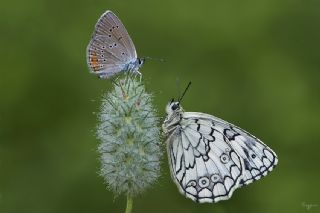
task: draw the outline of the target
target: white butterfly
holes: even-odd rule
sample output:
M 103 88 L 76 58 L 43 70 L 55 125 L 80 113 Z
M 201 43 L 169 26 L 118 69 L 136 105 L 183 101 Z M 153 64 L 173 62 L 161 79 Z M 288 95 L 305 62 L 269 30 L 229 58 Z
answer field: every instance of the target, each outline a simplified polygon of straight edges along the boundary
M 167 149 L 171 175 L 179 190 L 182 194 L 194 201 L 202 203 L 209 202 L 216 202 L 229 199 L 232 195 L 235 189 L 253 182 L 268 174 L 276 165 L 278 161 L 276 153 L 257 138 L 249 133 L 232 124 L 211 115 L 198 112 L 184 112 L 180 104 L 180 100 L 176 102 L 173 100 L 169 102 L 166 108 L 167 116 L 162 126 L 163 130 L 167 137 Z

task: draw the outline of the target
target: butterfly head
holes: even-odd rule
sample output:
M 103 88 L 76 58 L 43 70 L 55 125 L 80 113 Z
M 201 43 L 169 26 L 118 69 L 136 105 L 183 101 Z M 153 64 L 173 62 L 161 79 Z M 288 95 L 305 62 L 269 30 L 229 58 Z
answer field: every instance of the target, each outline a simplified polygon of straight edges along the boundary
M 167 115 L 162 126 L 163 130 L 165 135 L 171 132 L 171 130 L 172 130 L 176 129 L 173 127 L 180 123 L 182 117 L 183 109 L 181 106 L 179 101 L 176 101 L 173 99 L 167 104 L 166 109 L 166 113 Z
M 167 115 L 162 126 L 163 128 L 164 133 L 167 134 L 176 128 L 174 127 L 179 124 L 183 116 L 183 109 L 180 104 L 182 99 L 187 91 L 191 84 L 191 82 L 190 81 L 188 85 L 186 88 L 183 93 L 178 99 L 176 102 L 173 98 L 166 106 L 166 111 Z
M 191 82 L 189 82 L 187 86 L 181 96 L 180 95 L 177 101 L 174 100 L 174 98 L 167 104 L 166 111 L 168 116 L 169 116 L 175 112 L 181 113 L 179 112 L 183 111 L 182 107 L 181 107 L 180 103 L 182 100 L 185 94 L 189 88 L 191 84 Z
M 169 116 L 174 113 L 179 112 L 181 112 L 183 110 L 181 106 L 179 101 L 176 101 L 173 99 L 167 104 L 166 108 L 166 112 L 168 116 Z
M 143 66 L 143 65 L 145 62 L 145 58 L 137 58 L 137 60 L 139 67 Z

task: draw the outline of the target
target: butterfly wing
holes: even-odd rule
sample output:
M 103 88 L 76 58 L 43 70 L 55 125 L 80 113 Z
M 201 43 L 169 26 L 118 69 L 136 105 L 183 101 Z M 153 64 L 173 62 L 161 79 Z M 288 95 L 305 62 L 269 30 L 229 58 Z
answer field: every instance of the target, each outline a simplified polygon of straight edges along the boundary
M 100 77 L 107 78 L 118 72 L 122 71 L 126 66 L 129 63 L 136 60 L 137 56 L 134 44 L 133 43 L 123 24 L 121 22 L 117 16 L 110 11 L 106 11 L 98 20 L 91 40 L 87 48 L 87 62 L 91 72 L 98 74 Z
M 87 49 L 87 63 L 90 68 L 91 72 L 97 74 L 101 77 L 107 78 L 118 72 L 122 71 L 125 67 L 128 62 L 126 56 L 120 55 L 126 51 L 121 45 L 119 45 L 106 36 L 94 36 L 90 42 Z M 112 51 L 113 48 L 118 48 L 118 51 Z M 116 44 L 116 47 L 114 45 Z
M 125 27 L 117 16 L 111 11 L 106 11 L 100 18 L 97 23 L 95 27 L 95 30 L 93 36 L 99 35 L 106 36 L 107 36 L 116 40 L 127 50 L 127 54 L 129 58 L 137 59 L 137 55 L 136 50 L 134 44 Z
M 278 163 L 278 159 L 276 153 L 270 148 L 266 145 L 260 140 L 251 134 L 244 130 L 234 125 L 214 116 L 202 113 L 195 113 L 189 112 L 184 114 L 186 118 L 195 117 L 199 119 L 204 121 L 206 120 L 213 123 L 215 129 L 224 135 L 228 140 L 231 146 L 243 160 L 243 166 L 244 164 L 242 179 L 239 185 L 247 185 L 260 178 L 267 175 Z
M 168 138 L 168 153 L 170 164 L 171 175 L 178 187 L 180 192 L 190 199 L 200 203 L 209 202 L 217 202 L 221 200 L 226 200 L 231 197 L 234 190 L 239 187 L 239 183 L 241 179 L 243 166 L 240 158 L 230 144 L 227 138 L 222 134 L 214 129 L 214 126 L 209 122 L 204 122 L 195 118 L 183 118 L 177 127 Z

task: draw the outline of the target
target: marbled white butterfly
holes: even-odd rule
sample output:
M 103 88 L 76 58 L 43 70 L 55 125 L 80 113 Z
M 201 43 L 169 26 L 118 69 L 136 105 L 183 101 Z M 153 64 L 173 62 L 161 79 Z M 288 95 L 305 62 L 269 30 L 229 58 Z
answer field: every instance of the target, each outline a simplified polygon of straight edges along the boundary
M 197 112 L 185 112 L 180 105 L 181 98 L 177 101 L 172 100 L 166 107 L 167 116 L 162 126 L 164 132 L 167 137 L 167 149 L 171 175 L 179 190 L 182 194 L 194 201 L 202 203 L 209 202 L 216 202 L 229 199 L 232 195 L 235 189 L 253 182 L 268 174 L 276 165 L 278 161 L 277 156 L 274 151 L 254 136 L 238 127 L 221 119 L 208 114 Z

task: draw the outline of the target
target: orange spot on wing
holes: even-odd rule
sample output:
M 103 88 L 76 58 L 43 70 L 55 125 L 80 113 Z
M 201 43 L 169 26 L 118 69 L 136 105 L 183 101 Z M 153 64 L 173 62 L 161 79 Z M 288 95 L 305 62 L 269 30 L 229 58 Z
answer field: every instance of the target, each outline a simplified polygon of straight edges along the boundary
M 99 68 L 98 59 L 96 53 L 93 53 L 90 58 L 91 66 L 94 71 L 97 71 Z

